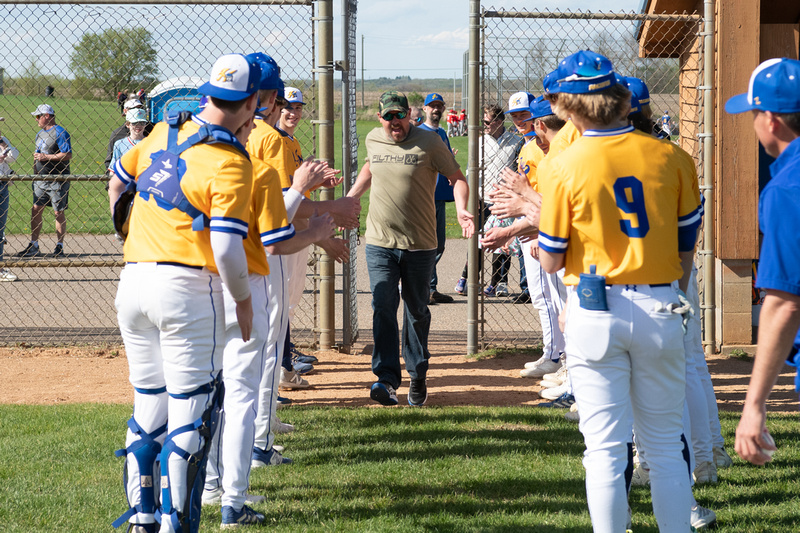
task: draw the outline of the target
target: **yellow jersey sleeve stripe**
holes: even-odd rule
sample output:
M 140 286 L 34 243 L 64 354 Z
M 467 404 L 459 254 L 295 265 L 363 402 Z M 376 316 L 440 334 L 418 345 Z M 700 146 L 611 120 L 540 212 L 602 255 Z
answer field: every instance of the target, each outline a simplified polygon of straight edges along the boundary
M 566 239 L 550 236 L 545 234 L 540 231 L 538 238 L 538 243 L 541 249 L 551 253 L 565 253 L 568 247 L 568 239 Z
M 222 217 L 212 217 L 210 224 L 210 231 L 239 234 L 243 237 L 247 237 L 248 227 L 248 223 L 234 218 Z

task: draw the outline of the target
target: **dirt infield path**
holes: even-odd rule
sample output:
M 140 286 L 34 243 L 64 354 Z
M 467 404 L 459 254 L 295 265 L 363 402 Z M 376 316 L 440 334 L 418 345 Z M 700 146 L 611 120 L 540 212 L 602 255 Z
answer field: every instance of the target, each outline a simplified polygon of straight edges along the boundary
M 110 403 L 132 403 L 132 389 L 127 380 L 127 362 L 122 347 L 93 347 L 31 348 L 0 348 L 0 366 L 6 387 L 0 388 L 0 404 L 39 404 L 44 405 L 85 402 Z M 491 406 L 535 405 L 541 401 L 537 394 L 539 382 L 519 377 L 519 370 L 531 357 L 524 354 L 502 354 L 496 357 L 479 360 L 464 357 L 464 346 L 454 342 L 451 335 L 432 337 L 430 344 L 432 356 L 429 373 L 429 406 L 472 405 Z M 351 355 L 328 351 L 315 352 L 320 361 L 313 373 L 306 377 L 313 387 L 305 390 L 284 392 L 298 405 L 353 407 L 374 405 L 368 398 L 368 388 L 374 380 L 370 365 L 371 345 L 360 341 Z M 743 400 L 752 366 L 751 362 L 724 356 L 712 356 L 708 361 L 721 410 L 739 411 Z M 771 397 L 770 412 L 797 412 L 797 397 L 793 390 L 793 375 L 788 366 Z M 406 402 L 407 384 L 405 380 L 399 391 L 401 405 Z

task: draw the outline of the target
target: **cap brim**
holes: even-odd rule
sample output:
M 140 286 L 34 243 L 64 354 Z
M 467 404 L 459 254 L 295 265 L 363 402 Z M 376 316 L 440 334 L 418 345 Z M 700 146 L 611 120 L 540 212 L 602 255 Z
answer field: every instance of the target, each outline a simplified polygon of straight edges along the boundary
M 523 137 L 536 137 L 537 135 L 535 132 L 535 130 L 531 130 L 531 131 L 523 135 Z
M 731 97 L 725 104 L 725 111 L 730 114 L 737 114 L 749 111 L 757 108 L 748 102 L 746 93 Z
M 221 88 L 214 85 L 209 82 L 205 82 L 202 86 L 198 88 L 198 92 L 203 95 L 209 96 L 223 100 L 230 101 L 240 101 L 252 95 L 254 93 L 250 93 Z
M 398 105 L 391 105 L 381 110 L 381 114 L 388 112 L 396 111 L 397 112 L 408 112 L 408 109 Z

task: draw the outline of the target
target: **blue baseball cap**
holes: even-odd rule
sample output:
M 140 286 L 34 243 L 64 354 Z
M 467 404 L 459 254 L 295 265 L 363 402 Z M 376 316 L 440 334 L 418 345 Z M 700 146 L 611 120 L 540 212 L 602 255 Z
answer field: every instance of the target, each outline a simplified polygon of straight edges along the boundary
M 643 80 L 635 77 L 625 77 L 624 82 L 632 93 L 631 100 L 631 109 L 630 113 L 641 112 L 642 110 L 642 106 L 650 103 L 650 96 L 648 88 Z
M 508 113 L 523 111 L 529 111 L 532 104 L 535 100 L 534 95 L 528 92 L 518 92 L 511 95 L 508 104 Z
M 270 55 L 259 52 L 246 55 L 248 60 L 252 61 L 259 65 L 261 69 L 261 76 L 259 90 L 277 90 L 281 88 L 280 69 L 276 61 Z
M 555 72 L 555 79 L 547 80 L 548 84 L 546 88 L 548 93 L 589 94 L 598 92 L 613 86 L 617 83 L 613 66 L 610 60 L 600 54 L 587 50 L 582 50 L 571 55 L 562 60 Z
M 741 113 L 752 110 L 770 111 L 776 113 L 795 113 L 800 112 L 800 61 L 786 58 L 774 58 L 763 62 L 754 70 L 750 78 L 748 92 L 734 96 L 727 101 L 725 105 L 726 112 L 733 114 Z
M 545 100 L 543 96 L 538 96 L 534 101 L 529 108 L 531 114 L 531 118 L 529 120 L 535 119 L 554 114 L 552 110 L 550 102 L 547 100 Z
M 261 69 L 259 65 L 249 60 L 243 54 L 226 54 L 217 59 L 211 69 L 208 82 L 204 83 L 197 91 L 201 94 L 228 101 L 240 101 L 254 94 L 258 89 L 261 76 Z
M 434 102 L 440 102 L 444 107 L 445 103 L 444 100 L 441 94 L 435 93 L 431 93 L 426 96 L 426 97 L 424 101 L 424 105 L 427 106 Z

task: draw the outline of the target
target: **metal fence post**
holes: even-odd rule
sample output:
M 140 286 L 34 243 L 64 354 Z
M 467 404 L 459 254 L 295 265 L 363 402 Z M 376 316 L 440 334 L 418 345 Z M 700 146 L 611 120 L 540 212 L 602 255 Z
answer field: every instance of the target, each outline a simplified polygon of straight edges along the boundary
M 480 126 L 482 116 L 480 112 L 480 29 L 480 0 L 470 0 L 469 59 L 468 118 L 468 148 L 469 210 L 475 217 L 476 227 L 479 223 L 478 212 L 478 158 Z M 468 298 L 467 321 L 467 354 L 475 354 L 478 350 L 478 315 L 479 287 L 478 256 L 481 252 L 478 248 L 478 226 L 470 242 L 468 257 Z
M 319 24 L 319 50 L 317 70 L 319 74 L 319 147 L 318 158 L 334 166 L 334 141 L 333 132 L 334 128 L 333 103 L 333 19 L 332 0 L 318 0 L 318 14 L 316 18 Z M 320 305 L 319 310 L 320 348 L 327 349 L 335 344 L 335 264 L 326 254 L 322 254 L 320 261 Z M 334 200 L 334 194 L 332 189 L 321 189 L 320 200 Z
M 701 306 L 703 312 L 704 331 L 705 335 L 703 341 L 705 353 L 716 353 L 714 298 L 715 287 L 714 233 L 714 171 L 713 162 L 714 140 L 714 108 L 713 104 L 714 62 L 714 0 L 704 0 L 704 27 L 703 31 L 704 51 L 703 107 L 704 107 L 702 148 L 703 152 L 703 190 L 706 202 L 705 209 L 705 219 L 703 227 L 704 236 L 703 241 L 704 247 L 702 259 L 704 288 Z

